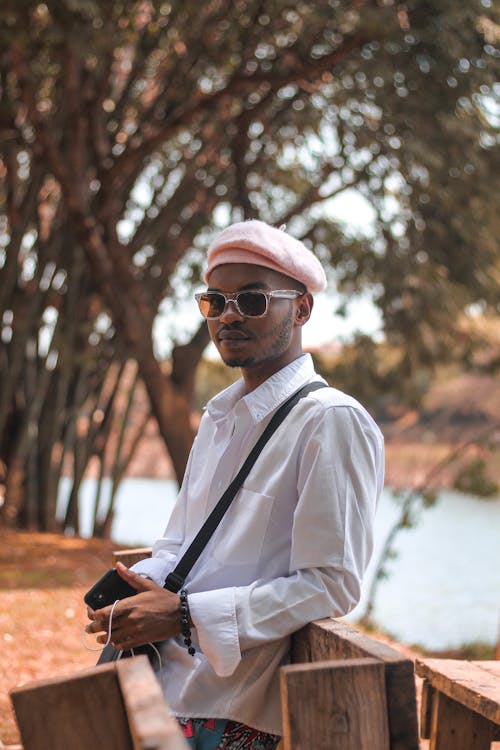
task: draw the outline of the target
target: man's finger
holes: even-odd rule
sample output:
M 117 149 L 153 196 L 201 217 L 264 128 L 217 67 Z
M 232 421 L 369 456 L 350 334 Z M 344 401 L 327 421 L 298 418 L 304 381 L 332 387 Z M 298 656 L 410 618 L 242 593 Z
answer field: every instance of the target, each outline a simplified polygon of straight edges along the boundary
M 101 623 L 97 621 L 95 621 L 88 623 L 85 627 L 85 632 L 90 633 L 95 633 L 102 632 L 106 631 L 107 628 Z
M 135 573 L 129 569 L 120 562 L 116 562 L 116 569 L 122 579 L 128 583 L 138 592 L 143 592 L 160 588 L 156 583 Z

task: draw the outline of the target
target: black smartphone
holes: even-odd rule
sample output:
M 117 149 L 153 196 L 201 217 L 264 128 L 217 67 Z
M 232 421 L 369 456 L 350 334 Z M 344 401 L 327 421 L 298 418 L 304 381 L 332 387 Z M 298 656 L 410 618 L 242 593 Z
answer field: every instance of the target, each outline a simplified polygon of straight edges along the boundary
M 118 599 L 122 599 L 137 594 L 136 590 L 120 577 L 116 569 L 112 568 L 107 571 L 92 587 L 84 596 L 84 601 L 91 609 L 96 610 L 112 604 Z

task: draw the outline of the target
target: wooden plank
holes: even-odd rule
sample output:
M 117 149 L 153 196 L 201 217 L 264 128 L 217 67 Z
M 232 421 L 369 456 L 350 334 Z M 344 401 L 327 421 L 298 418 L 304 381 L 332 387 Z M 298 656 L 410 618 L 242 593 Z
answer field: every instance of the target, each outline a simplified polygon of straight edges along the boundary
M 329 618 L 312 622 L 293 636 L 292 662 L 314 662 L 321 660 L 359 658 L 374 658 L 384 663 L 389 725 L 390 745 L 391 750 L 418 750 L 419 746 L 416 694 L 413 662 L 403 656 L 396 650 L 362 633 L 346 623 Z
M 433 701 L 431 732 L 429 750 L 490 750 L 490 745 L 494 736 L 494 725 L 475 712 L 467 708 L 440 692 L 436 692 Z
M 151 557 L 152 553 L 151 548 L 134 548 L 136 549 L 118 550 L 113 552 L 113 566 L 115 566 L 118 561 L 123 563 L 127 567 L 129 567 L 143 559 Z
M 106 664 L 66 676 L 61 676 L 46 680 L 39 680 L 12 690 L 10 694 L 18 723 L 24 750 L 89 750 L 134 750 L 114 664 Z
M 497 661 L 485 661 L 475 662 L 480 669 L 484 669 L 493 675 L 496 682 L 500 687 L 500 661 L 496 660 Z M 495 732 L 493 739 L 496 742 L 500 742 L 500 723 L 496 723 Z
M 435 694 L 435 690 L 434 689 L 428 680 L 424 679 L 422 684 L 421 703 L 421 709 L 420 713 L 421 717 L 420 730 L 420 736 L 424 739 L 429 739 L 431 735 L 432 715 L 432 708 L 433 698 Z
M 117 672 L 135 750 L 187 750 L 187 744 L 184 739 L 177 722 L 169 711 L 159 683 L 145 655 L 137 657 L 118 661 L 117 666 Z
M 426 678 L 437 690 L 496 724 L 500 724 L 500 662 L 476 662 L 448 659 L 426 659 L 416 661 L 416 671 L 418 675 Z
M 398 662 L 403 659 L 402 655 L 397 651 L 389 646 L 370 637 L 344 622 L 330 618 L 325 618 L 311 623 L 293 635 L 292 662 L 299 663 L 330 659 L 361 658 L 366 657 L 377 658 L 387 662 Z
M 389 741 L 383 664 L 373 659 L 353 659 L 284 666 L 280 673 L 283 711 L 283 736 L 284 750 L 299 750 L 310 748 L 317 750 L 359 750 L 364 747 L 373 750 L 389 750 Z
M 484 670 L 490 674 L 492 674 L 500 686 L 500 661 L 496 660 L 490 661 L 486 660 L 482 660 L 473 662 L 479 669 Z

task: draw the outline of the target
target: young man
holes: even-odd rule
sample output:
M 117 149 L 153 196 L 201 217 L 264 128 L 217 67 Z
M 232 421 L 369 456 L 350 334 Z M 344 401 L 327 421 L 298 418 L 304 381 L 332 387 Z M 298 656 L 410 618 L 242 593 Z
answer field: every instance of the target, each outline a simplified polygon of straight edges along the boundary
M 267 444 L 185 583 L 193 647 L 188 652 L 181 629 L 181 597 L 160 587 L 242 464 L 280 404 L 307 383 L 320 380 L 309 355 L 302 352 L 301 332 L 311 313 L 314 293 L 327 285 L 321 264 L 306 247 L 283 231 L 255 220 L 236 224 L 223 231 L 208 250 L 206 278 L 208 291 L 197 296 L 201 313 L 206 317 L 211 337 L 226 365 L 241 368 L 242 378 L 208 402 L 195 440 L 180 493 L 163 538 L 155 543 L 153 557 L 134 566 L 135 573 L 120 566 L 119 574 L 140 593 L 117 604 L 112 620 L 112 641 L 117 649 L 129 649 L 147 642 L 163 641 L 161 679 L 167 701 L 197 748 L 275 748 L 281 731 L 278 667 L 287 661 L 290 635 L 312 619 L 346 614 L 358 601 L 361 580 L 371 554 L 373 518 L 383 481 L 383 441 L 377 426 L 358 401 L 332 388 L 320 388 L 300 400 Z M 110 607 L 92 613 L 89 633 L 108 630 Z

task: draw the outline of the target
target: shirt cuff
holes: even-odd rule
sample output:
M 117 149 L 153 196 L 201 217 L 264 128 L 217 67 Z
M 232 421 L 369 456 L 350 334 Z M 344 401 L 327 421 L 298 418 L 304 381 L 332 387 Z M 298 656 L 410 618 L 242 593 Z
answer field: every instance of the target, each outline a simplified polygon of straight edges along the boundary
M 150 558 L 147 558 L 134 564 L 130 569 L 137 574 L 150 579 L 158 585 L 163 587 L 166 578 L 171 569 L 172 565 L 171 561 L 165 559 L 160 557 L 154 557 Z
M 238 633 L 235 602 L 235 588 L 227 588 L 211 591 L 188 594 L 188 601 L 191 618 L 196 629 L 199 644 L 217 675 L 221 677 L 226 677 L 233 674 L 241 660 L 241 654 Z

